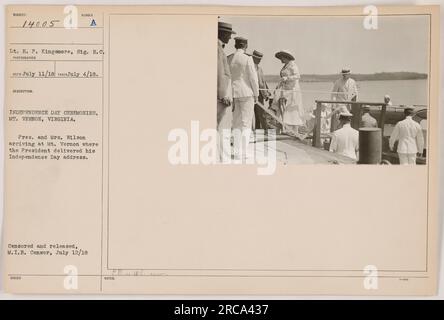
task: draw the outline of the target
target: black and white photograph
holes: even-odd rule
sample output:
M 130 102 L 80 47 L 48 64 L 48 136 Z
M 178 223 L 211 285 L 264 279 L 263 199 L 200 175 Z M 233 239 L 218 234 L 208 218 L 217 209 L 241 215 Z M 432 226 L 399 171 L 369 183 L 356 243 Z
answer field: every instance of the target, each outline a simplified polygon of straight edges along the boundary
M 218 156 L 221 163 L 243 163 L 273 148 L 276 155 L 277 163 L 292 164 L 335 164 L 418 165 L 427 163 L 427 123 L 430 31 L 428 15 L 412 15 L 336 16 L 220 16 L 218 23 L 217 127 L 219 134 Z
M 268 305 L 267 300 L 351 298 L 443 298 L 443 263 L 439 185 L 444 173 L 439 171 L 441 121 L 440 92 L 444 91 L 440 59 L 444 8 L 437 5 L 328 3 L 319 6 L 276 3 L 169 5 L 87 5 L 75 3 L 48 5 L 11 4 L 4 8 L 4 122 L 4 167 L 2 233 L 0 260 L 0 299 L 48 296 L 65 299 L 85 297 L 184 298 L 162 307 L 168 319 L 238 316 L 284 319 L 283 306 Z M 204 302 L 213 298 L 225 300 L 219 304 Z

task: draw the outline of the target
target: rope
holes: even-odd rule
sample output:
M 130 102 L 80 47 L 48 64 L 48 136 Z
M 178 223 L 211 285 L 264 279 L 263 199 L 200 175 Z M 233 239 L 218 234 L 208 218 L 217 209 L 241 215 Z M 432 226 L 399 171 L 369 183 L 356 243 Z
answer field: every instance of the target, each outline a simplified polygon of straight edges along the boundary
M 263 104 L 258 101 L 256 103 L 259 107 L 263 109 L 264 113 L 265 112 L 275 120 L 281 124 L 282 125 L 284 125 L 283 121 L 273 113 L 270 109 L 265 107 Z
M 305 90 L 287 89 L 259 89 L 259 91 L 286 91 L 293 92 L 291 91 L 298 92 L 307 92 L 318 93 L 335 94 L 346 94 L 346 92 L 332 92 L 328 91 L 312 90 Z
M 343 92 L 332 92 L 328 91 L 312 90 L 306 90 L 286 89 L 259 89 L 259 91 L 267 91 L 271 92 L 276 91 L 301 92 L 315 93 L 330 94 L 343 95 L 347 93 Z M 410 106 L 419 107 L 427 107 L 427 105 L 417 104 L 413 104 Z M 402 104 L 400 105 L 392 105 L 392 107 L 400 107 L 400 109 Z M 338 104 L 340 104 L 344 101 L 337 101 Z

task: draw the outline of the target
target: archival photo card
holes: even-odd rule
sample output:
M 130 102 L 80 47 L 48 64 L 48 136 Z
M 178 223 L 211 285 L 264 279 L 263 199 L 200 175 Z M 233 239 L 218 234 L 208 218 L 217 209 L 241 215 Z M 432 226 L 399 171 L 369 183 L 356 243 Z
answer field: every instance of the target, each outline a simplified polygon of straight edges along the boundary
M 6 8 L 5 191 L 5 213 L 2 249 L 4 287 L 9 293 L 38 293 L 300 295 L 435 295 L 437 286 L 438 176 L 439 6 L 286 7 L 152 6 L 37 6 L 19 5 Z

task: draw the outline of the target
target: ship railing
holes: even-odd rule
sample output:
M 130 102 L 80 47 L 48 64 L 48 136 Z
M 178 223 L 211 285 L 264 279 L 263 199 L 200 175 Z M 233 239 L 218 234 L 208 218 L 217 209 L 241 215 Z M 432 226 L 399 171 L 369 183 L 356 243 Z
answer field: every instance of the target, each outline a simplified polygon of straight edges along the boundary
M 315 100 L 316 104 L 316 107 L 314 111 L 315 121 L 313 132 L 312 146 L 319 148 L 323 148 L 322 142 L 321 129 L 322 113 L 322 109 L 324 104 L 339 105 L 347 105 L 347 109 L 352 113 L 351 125 L 354 129 L 359 130 L 361 120 L 362 108 L 364 106 L 372 106 L 381 108 L 381 112 L 378 121 L 378 125 L 381 131 L 383 137 L 384 131 L 384 126 L 386 114 L 387 107 L 387 103 L 383 102 L 348 101 L 324 100 Z M 336 129 L 331 121 L 330 131 L 332 131 Z

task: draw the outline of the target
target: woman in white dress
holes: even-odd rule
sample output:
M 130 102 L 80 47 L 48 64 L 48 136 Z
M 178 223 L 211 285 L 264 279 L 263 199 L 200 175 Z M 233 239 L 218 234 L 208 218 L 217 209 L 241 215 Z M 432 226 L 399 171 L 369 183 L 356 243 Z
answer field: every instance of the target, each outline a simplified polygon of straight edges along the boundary
M 292 53 L 286 50 L 283 50 L 276 53 L 275 57 L 279 59 L 284 65 L 280 72 L 281 79 L 276 88 L 275 95 L 271 108 L 277 113 L 277 116 L 281 118 L 284 124 L 283 131 L 300 137 L 298 130 L 299 126 L 304 125 L 308 117 L 302 105 L 302 96 L 300 90 L 299 82 L 300 76 L 298 68 L 294 61 L 295 59 Z

